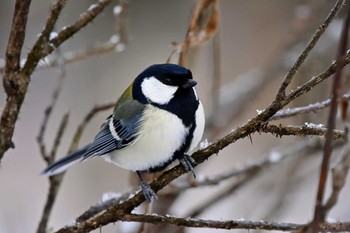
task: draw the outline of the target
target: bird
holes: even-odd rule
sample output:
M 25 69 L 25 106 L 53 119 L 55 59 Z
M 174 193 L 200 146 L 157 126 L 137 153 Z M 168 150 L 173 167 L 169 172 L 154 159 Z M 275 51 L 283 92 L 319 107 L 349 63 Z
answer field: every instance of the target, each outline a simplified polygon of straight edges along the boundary
M 168 63 L 164 64 L 153 64 L 140 73 L 123 93 L 118 100 L 111 115 L 105 120 L 92 142 L 69 154 L 48 166 L 41 174 L 52 176 L 63 172 L 74 164 L 96 157 L 102 157 L 106 160 L 122 168 L 136 172 L 145 199 L 149 202 L 156 200 L 157 196 L 150 186 L 142 177 L 142 173 L 149 172 L 160 172 L 173 162 L 177 160 L 183 165 L 187 172 L 195 173 L 193 166 L 194 160 L 188 153 L 194 150 L 201 139 L 204 131 L 205 119 L 203 107 L 194 87 L 197 83 L 193 78 L 190 70 L 179 65 Z

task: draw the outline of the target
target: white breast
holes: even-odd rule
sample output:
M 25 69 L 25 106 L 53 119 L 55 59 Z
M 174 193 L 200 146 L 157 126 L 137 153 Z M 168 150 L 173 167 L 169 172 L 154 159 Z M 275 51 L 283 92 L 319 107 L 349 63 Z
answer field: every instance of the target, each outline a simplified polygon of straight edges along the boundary
M 140 133 L 132 144 L 122 149 L 114 151 L 108 156 L 110 161 L 125 169 L 136 171 L 138 170 L 142 171 L 155 166 L 159 166 L 168 161 L 176 150 L 180 148 L 190 130 L 182 125 L 182 121 L 177 116 L 166 111 L 150 105 L 145 108 L 143 121 L 140 125 Z
M 204 131 L 205 125 L 205 116 L 204 112 L 203 107 L 200 101 L 199 100 L 199 105 L 197 110 L 196 111 L 195 115 L 196 119 L 196 129 L 194 130 L 193 137 L 189 150 L 189 152 L 193 151 L 200 141 L 202 137 Z

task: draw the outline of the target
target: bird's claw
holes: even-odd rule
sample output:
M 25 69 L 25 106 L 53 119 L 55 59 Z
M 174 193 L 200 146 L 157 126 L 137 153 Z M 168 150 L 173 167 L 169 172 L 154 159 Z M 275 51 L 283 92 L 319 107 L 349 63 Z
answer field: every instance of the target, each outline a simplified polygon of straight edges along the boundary
M 195 160 L 190 156 L 186 154 L 185 154 L 180 158 L 178 159 L 180 162 L 185 168 L 185 170 L 189 172 L 190 171 L 193 175 L 195 179 L 196 177 L 196 175 L 194 170 L 193 165 L 195 162 Z
M 143 181 L 141 181 L 140 184 L 141 187 L 145 198 L 149 203 L 150 201 L 150 203 L 154 201 L 158 198 L 156 194 L 152 189 L 147 182 Z

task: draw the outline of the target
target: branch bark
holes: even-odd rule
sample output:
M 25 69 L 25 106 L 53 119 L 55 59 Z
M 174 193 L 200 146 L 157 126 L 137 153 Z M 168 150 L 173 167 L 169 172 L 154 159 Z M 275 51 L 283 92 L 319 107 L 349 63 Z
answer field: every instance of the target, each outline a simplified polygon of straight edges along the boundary
M 6 62 L 3 77 L 3 85 L 7 96 L 7 100 L 2 112 L 0 123 L 0 162 L 4 153 L 4 152 L 10 148 L 14 148 L 14 144 L 12 141 L 12 137 L 14 130 L 14 125 L 18 117 L 18 113 L 24 99 L 29 81 L 28 77 L 24 77 L 19 73 L 20 67 L 20 58 L 25 36 L 25 32 L 31 0 L 17 0 L 15 6 L 15 10 L 8 44 L 6 50 Z

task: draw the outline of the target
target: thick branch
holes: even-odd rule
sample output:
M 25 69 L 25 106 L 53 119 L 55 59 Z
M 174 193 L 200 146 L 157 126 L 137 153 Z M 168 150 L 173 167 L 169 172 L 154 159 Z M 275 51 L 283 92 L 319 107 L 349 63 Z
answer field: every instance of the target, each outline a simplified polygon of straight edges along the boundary
M 12 137 L 14 130 L 14 125 L 17 119 L 19 110 L 24 98 L 29 80 L 25 77 L 18 75 L 18 72 L 20 68 L 20 57 L 25 35 L 25 31 L 31 0 L 17 0 L 15 6 L 15 10 L 9 39 L 6 51 L 6 62 L 3 77 L 3 85 L 8 98 L 5 106 L 2 111 L 0 122 L 0 162 L 5 151 L 14 146 L 12 141 Z

